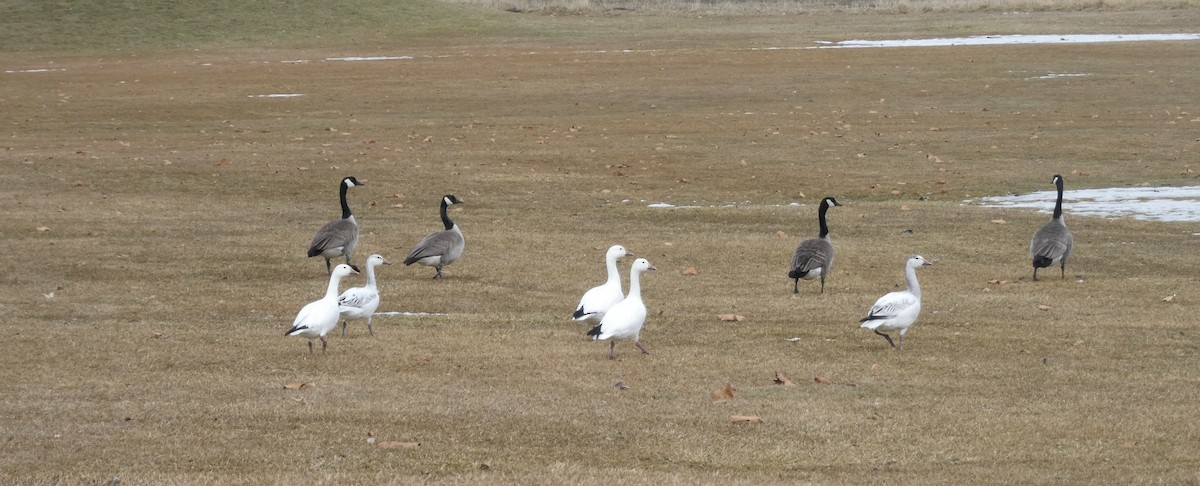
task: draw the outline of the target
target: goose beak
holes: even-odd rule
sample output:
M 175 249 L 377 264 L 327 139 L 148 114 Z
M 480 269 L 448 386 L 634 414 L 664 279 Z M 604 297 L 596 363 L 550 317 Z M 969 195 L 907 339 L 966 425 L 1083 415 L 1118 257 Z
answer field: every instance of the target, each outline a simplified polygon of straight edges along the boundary
M 935 263 L 934 262 L 927 260 L 923 262 L 922 266 L 931 266 Z
M 653 271 L 657 270 L 657 268 L 655 266 L 651 265 L 646 269 Z
M 384 259 L 382 263 L 385 265 L 391 265 L 391 262 L 385 259 Z

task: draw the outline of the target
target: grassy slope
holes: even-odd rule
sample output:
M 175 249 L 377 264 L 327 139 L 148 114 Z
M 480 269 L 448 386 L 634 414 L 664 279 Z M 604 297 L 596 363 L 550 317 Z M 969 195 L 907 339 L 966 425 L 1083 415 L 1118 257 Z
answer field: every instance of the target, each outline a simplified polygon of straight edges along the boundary
M 271 51 L 191 33 L 191 46 L 243 48 L 236 54 L 152 52 L 181 45 L 163 34 L 130 44 L 125 58 L 63 62 L 66 71 L 8 78 L 2 107 L 9 116 L 0 179 L 6 244 L 0 365 L 11 374 L 0 385 L 0 467 L 17 479 L 133 482 L 472 481 L 693 484 L 700 482 L 938 483 L 1191 481 L 1197 470 L 1195 291 L 1194 231 L 1191 226 L 1069 217 L 1080 247 L 1065 280 L 1028 283 L 1024 246 L 1045 215 L 960 206 L 965 195 L 1049 189 L 1049 173 L 1063 171 L 1070 187 L 1193 182 L 1195 48 L 1190 44 L 922 51 L 748 52 L 745 45 L 796 45 L 841 31 L 869 36 L 1010 31 L 1176 31 L 1196 24 L 1194 11 L 1148 15 L 1055 14 L 1018 22 L 986 15 L 774 17 L 747 21 L 655 15 L 613 18 L 461 14 L 520 21 L 523 33 L 491 39 L 535 46 L 538 53 L 502 48 L 461 32 L 422 42 L 473 46 L 469 51 L 427 46 L 417 63 L 278 63 L 297 54 L 411 52 L 404 39 L 363 47 L 357 31 L 335 31 L 341 43 L 297 35 Z M 332 215 L 336 177 L 352 171 L 369 182 L 350 198 L 367 232 L 363 247 L 397 260 L 411 242 L 437 225 L 432 206 L 444 190 L 468 200 L 455 214 L 470 239 L 468 255 L 435 285 L 426 270 L 391 266 L 380 271 L 389 309 L 447 312 L 445 317 L 379 319 L 374 340 L 358 325 L 325 356 L 309 359 L 302 341 L 280 337 L 297 308 L 321 287 L 322 264 L 296 256 L 318 222 Z M 581 291 L 601 278 L 597 255 L 618 240 L 662 269 L 645 278 L 646 300 L 656 312 L 643 338 L 656 355 L 643 358 L 622 342 L 616 363 L 563 317 Z M 899 261 L 915 250 L 939 261 L 922 272 L 928 307 L 903 353 L 854 328 L 856 317 L 881 293 L 900 283 Z M 796 298 L 779 270 L 796 242 L 815 230 L 812 201 L 829 192 L 848 205 L 830 212 L 840 265 L 823 297 L 807 284 Z M 648 211 L 640 200 L 710 204 L 749 200 L 747 208 Z M 387 440 L 420 440 L 417 449 L 385 450 L 365 446 L 368 430 Z M 575 26 L 583 53 L 537 38 Z M 1096 73 L 1083 79 L 1041 83 L 1027 77 L 1061 71 Z M 736 400 L 712 404 L 707 395 L 729 381 L 739 390 Z M 250 100 L 247 95 L 296 90 L 310 95 L 290 100 Z M 761 426 L 730 425 L 733 414 L 760 415 Z M 631 56 L 596 53 L 613 47 L 649 49 Z M 780 388 L 769 381 L 780 370 L 799 384 Z M 719 322 L 716 313 L 745 314 L 741 324 Z M 281 384 L 314 381 L 316 388 L 292 391 Z M 104 45 L 105 40 L 80 38 L 76 46 Z M 840 384 L 817 386 L 814 374 Z M 74 47 L 47 53 L 74 57 Z

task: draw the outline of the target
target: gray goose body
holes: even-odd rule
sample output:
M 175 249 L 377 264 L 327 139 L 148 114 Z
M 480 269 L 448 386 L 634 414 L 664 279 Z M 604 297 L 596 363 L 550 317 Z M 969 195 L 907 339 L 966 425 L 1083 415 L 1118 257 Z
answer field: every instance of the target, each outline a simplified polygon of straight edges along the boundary
M 834 251 L 829 234 L 826 216 L 827 209 L 832 206 L 841 206 L 833 197 L 826 197 L 821 202 L 818 213 L 820 229 L 819 237 L 802 241 L 796 249 L 792 257 L 788 277 L 794 279 L 794 293 L 798 293 L 798 283 L 800 279 L 810 280 L 818 277 L 821 282 L 821 294 L 824 289 L 826 276 L 831 272 L 834 261 Z
M 1052 179 L 1056 186 L 1057 192 L 1057 197 L 1052 219 L 1039 228 L 1032 238 L 1029 251 L 1033 267 L 1033 280 L 1038 281 L 1037 272 L 1039 268 L 1045 268 L 1059 263 L 1061 276 L 1065 279 L 1065 266 L 1073 247 L 1073 237 L 1063 218 L 1062 203 L 1063 199 L 1064 183 L 1061 175 L 1055 175 Z
M 347 202 L 346 196 L 349 188 L 363 185 L 354 176 L 343 178 L 339 185 L 339 195 L 342 212 L 342 217 L 327 223 L 320 228 L 312 240 L 307 253 L 308 257 L 322 256 L 325 260 L 327 265 L 327 272 L 332 272 L 330 260 L 339 256 L 344 257 L 345 263 L 350 264 L 353 252 L 359 240 L 359 228 Z
M 411 251 L 404 261 L 406 266 L 416 263 L 422 265 L 434 267 L 437 272 L 433 278 L 438 279 L 443 278 L 442 269 L 460 259 L 465 247 L 465 239 L 459 227 L 448 216 L 448 205 L 463 203 L 455 195 L 445 195 L 442 200 L 440 207 L 440 214 L 445 230 L 431 234 L 422 239 Z

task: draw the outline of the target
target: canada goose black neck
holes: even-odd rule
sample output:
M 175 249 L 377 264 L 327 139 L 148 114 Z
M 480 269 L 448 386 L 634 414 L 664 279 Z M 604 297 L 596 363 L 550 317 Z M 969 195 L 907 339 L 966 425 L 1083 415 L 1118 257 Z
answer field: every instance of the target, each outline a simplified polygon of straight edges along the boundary
M 1053 179 L 1057 190 L 1057 197 L 1052 219 L 1056 220 L 1060 220 L 1063 214 L 1062 210 L 1062 206 L 1064 190 L 1064 183 L 1061 175 L 1055 175 Z
M 347 201 L 347 195 L 349 187 L 361 185 L 355 177 L 351 176 L 342 180 L 339 191 L 339 197 L 342 210 L 342 219 L 348 219 L 352 217 L 352 213 Z
M 820 229 L 819 238 L 827 238 L 829 231 L 826 216 L 827 211 L 831 205 L 835 206 L 839 205 L 836 200 L 830 197 L 826 197 L 822 201 L 819 208 L 819 223 Z
M 440 207 L 440 214 L 445 230 L 449 230 L 453 228 L 455 224 L 448 215 L 448 206 L 454 202 L 457 202 L 457 198 L 452 200 L 453 196 L 445 196 L 442 201 Z

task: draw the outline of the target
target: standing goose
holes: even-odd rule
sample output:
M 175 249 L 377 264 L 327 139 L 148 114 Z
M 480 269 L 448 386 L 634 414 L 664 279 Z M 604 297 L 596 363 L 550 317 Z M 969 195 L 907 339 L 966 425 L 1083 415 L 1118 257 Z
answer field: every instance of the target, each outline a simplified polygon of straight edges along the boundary
M 600 323 L 590 330 L 587 335 L 592 336 L 594 340 L 610 340 L 610 359 L 616 359 L 615 350 L 615 339 L 631 339 L 639 350 L 644 354 L 651 354 L 640 342 L 640 333 L 647 315 L 647 310 L 642 300 L 640 292 L 640 273 L 649 270 L 657 270 L 645 258 L 639 258 L 632 263 L 630 274 L 630 287 L 628 295 L 622 300 L 608 309 Z
M 830 206 L 841 206 L 833 197 L 825 197 L 821 202 L 819 208 L 819 220 L 820 232 L 818 237 L 805 240 L 798 245 L 791 260 L 791 267 L 787 277 L 794 279 L 794 293 L 798 293 L 798 283 L 800 279 L 809 280 L 820 277 L 822 294 L 824 289 L 826 276 L 831 272 L 834 261 L 834 249 L 830 240 L 826 217 L 826 213 Z
M 365 262 L 367 278 L 367 285 L 348 289 L 338 297 L 339 312 L 342 320 L 342 329 L 341 336 L 345 336 L 348 321 L 366 319 L 369 332 L 373 337 L 372 318 L 380 303 L 380 295 L 378 291 L 375 273 L 375 268 L 380 265 L 388 265 L 392 264 L 379 254 L 372 254 Z
M 416 263 L 426 266 L 432 266 L 436 268 L 437 272 L 433 279 L 439 279 L 443 277 L 442 272 L 443 268 L 455 262 L 462 254 L 465 247 L 465 240 L 459 227 L 449 218 L 447 210 L 448 206 L 464 202 L 453 195 L 445 195 L 442 200 L 440 206 L 440 215 L 445 228 L 443 231 L 428 235 L 415 246 L 403 263 L 407 266 Z
M 614 245 L 608 249 L 606 254 L 607 280 L 604 284 L 595 287 L 587 291 L 580 300 L 576 310 L 572 316 L 573 320 L 598 324 L 607 310 L 625 298 L 617 264 L 618 259 L 633 255 L 620 245 Z
M 875 333 L 885 338 L 892 347 L 896 347 L 890 336 L 884 332 L 899 330 L 899 347 L 903 346 L 904 336 L 910 326 L 915 322 L 919 315 L 921 307 L 921 291 L 916 275 L 916 269 L 922 266 L 933 265 L 918 254 L 906 259 L 905 276 L 907 290 L 888 293 L 877 300 L 871 308 L 867 316 L 860 320 L 862 328 L 872 329 Z
M 332 273 L 330 260 L 339 256 L 343 256 L 347 264 L 351 263 L 352 254 L 359 240 L 359 228 L 347 202 L 346 196 L 349 188 L 364 185 L 351 175 L 341 180 L 339 194 L 342 213 L 341 219 L 331 221 L 322 226 L 313 238 L 307 253 L 307 257 L 321 256 L 325 259 L 328 272 Z
M 1064 182 L 1061 175 L 1055 175 L 1052 180 L 1057 190 L 1057 197 L 1051 221 L 1044 224 L 1034 235 L 1031 242 L 1029 251 L 1033 267 L 1033 280 L 1038 281 L 1037 274 L 1038 269 L 1048 267 L 1056 263 L 1060 264 L 1062 278 L 1065 278 L 1065 265 L 1073 246 L 1073 236 L 1063 220 L 1062 204 L 1063 200 Z
M 285 336 L 299 335 L 308 339 L 309 354 L 313 354 L 313 339 L 319 339 L 322 343 L 322 351 L 326 352 L 327 342 L 325 336 L 328 332 L 335 328 L 339 319 L 338 293 L 339 283 L 344 277 L 359 274 L 349 264 L 339 264 L 331 270 L 328 286 L 325 295 L 320 299 L 304 306 L 297 315 L 291 328 L 285 332 Z

